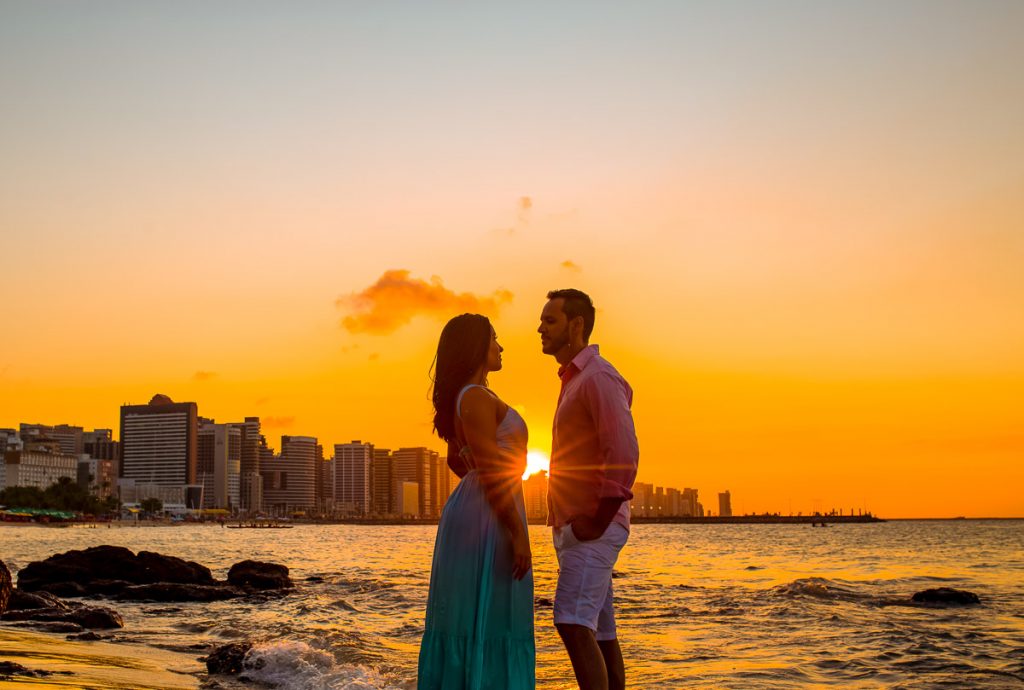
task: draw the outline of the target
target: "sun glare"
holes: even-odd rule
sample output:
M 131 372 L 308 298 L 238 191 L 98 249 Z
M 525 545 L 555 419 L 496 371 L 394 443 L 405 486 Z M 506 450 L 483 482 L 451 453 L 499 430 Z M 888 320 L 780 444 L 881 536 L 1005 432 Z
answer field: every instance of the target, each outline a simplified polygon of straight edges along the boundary
M 529 450 L 527 454 L 527 464 L 526 469 L 522 477 L 524 480 L 541 470 L 547 472 L 549 468 L 549 458 L 547 454 L 542 451 L 536 450 Z

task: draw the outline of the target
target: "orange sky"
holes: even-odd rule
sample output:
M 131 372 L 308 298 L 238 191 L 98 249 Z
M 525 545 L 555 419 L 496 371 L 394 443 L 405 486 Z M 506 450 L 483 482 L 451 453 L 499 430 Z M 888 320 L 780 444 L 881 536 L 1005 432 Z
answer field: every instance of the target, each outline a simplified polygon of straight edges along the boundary
M 244 18 L 214 7 L 155 6 L 144 12 L 130 3 L 105 7 L 3 5 L 1 14 L 0 81 L 10 105 L 0 112 L 0 217 L 5 253 L 0 289 L 7 310 L 0 343 L 0 427 L 35 422 L 117 428 L 119 404 L 145 402 L 156 392 L 199 403 L 200 414 L 225 422 L 258 414 L 274 447 L 282 433 L 316 435 L 327 445 L 359 438 L 382 446 L 431 445 L 428 370 L 443 319 L 470 308 L 491 314 L 504 347 L 506 370 L 491 377 L 494 389 L 526 415 L 533 448 L 547 451 L 557 384 L 554 361 L 541 355 L 534 328 L 548 288 L 575 286 L 592 293 L 599 310 L 594 340 L 633 385 L 642 457 L 639 480 L 698 489 L 705 506 L 717 510 L 715 493 L 729 488 L 738 512 L 866 508 L 884 516 L 1024 516 L 1024 144 L 1024 51 L 1015 37 L 1024 9 L 1011 3 L 973 7 L 909 2 L 878 18 L 867 8 L 788 7 L 757 21 L 727 8 L 652 4 L 644 11 L 596 3 L 584 17 L 550 6 L 449 10 L 309 7 L 307 13 L 262 6 Z M 388 275 L 391 289 L 371 289 Z

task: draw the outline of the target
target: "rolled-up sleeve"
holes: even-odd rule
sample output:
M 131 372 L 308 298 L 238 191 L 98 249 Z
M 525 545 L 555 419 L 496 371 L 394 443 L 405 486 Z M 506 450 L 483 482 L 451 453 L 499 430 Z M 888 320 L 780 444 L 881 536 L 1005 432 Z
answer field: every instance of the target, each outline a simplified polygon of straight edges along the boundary
M 603 479 L 599 494 L 599 498 L 619 498 L 630 500 L 633 496 L 632 488 L 637 475 L 639 456 L 638 443 L 631 411 L 632 390 L 623 379 L 608 373 L 602 373 L 590 378 L 586 383 L 585 392 L 596 428 L 603 466 Z

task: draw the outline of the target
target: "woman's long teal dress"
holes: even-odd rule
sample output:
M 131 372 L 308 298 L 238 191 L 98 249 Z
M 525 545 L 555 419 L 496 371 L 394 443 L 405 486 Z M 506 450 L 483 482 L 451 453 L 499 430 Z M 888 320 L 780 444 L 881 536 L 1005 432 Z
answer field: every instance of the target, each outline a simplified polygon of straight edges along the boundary
M 471 471 L 462 479 L 445 504 L 439 523 L 434 551 L 424 633 L 419 656 L 418 689 L 423 690 L 514 690 L 535 688 L 535 659 L 532 570 L 521 580 L 512 579 L 512 547 L 507 531 L 501 524 L 486 497 L 471 457 L 464 456 Z M 527 428 L 521 416 L 511 406 L 497 429 L 497 442 L 508 469 L 521 475 L 526 466 Z M 516 491 L 516 504 L 525 525 L 526 520 L 521 491 Z M 466 386 L 460 393 L 455 408 L 460 404 Z

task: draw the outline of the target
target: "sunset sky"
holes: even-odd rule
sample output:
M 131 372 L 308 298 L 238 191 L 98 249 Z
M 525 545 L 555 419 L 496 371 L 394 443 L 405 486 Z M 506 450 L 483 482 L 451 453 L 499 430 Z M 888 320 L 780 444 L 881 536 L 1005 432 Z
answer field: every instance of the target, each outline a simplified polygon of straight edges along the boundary
M 326 446 L 359 438 L 386 447 L 441 444 L 430 435 L 429 369 L 443 321 L 466 310 L 490 314 L 504 348 L 505 370 L 491 376 L 492 387 L 528 420 L 532 448 L 547 452 L 558 385 L 555 360 L 541 354 L 536 328 L 547 290 L 574 286 L 591 293 L 599 310 L 593 340 L 633 385 L 643 482 L 698 489 L 704 506 L 717 511 L 717 492 L 730 489 L 737 512 L 867 508 L 885 517 L 1024 516 L 1024 2 L 537 3 L 19 2 L 0 0 L 0 227 L 4 259 L 0 274 L 0 428 L 31 422 L 117 428 L 120 404 L 143 404 L 159 391 L 223 423 L 258 414 L 272 447 L 282 434 L 315 435 Z

